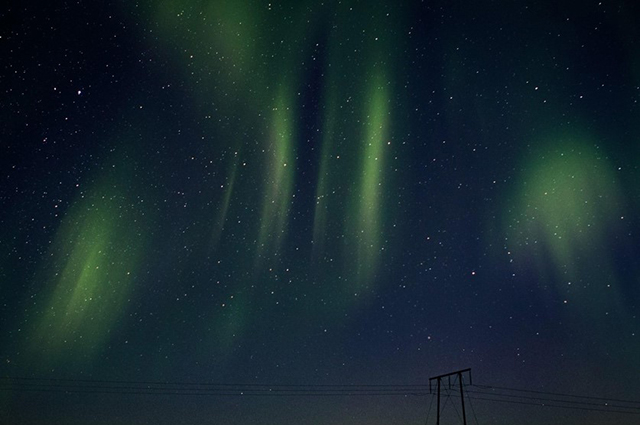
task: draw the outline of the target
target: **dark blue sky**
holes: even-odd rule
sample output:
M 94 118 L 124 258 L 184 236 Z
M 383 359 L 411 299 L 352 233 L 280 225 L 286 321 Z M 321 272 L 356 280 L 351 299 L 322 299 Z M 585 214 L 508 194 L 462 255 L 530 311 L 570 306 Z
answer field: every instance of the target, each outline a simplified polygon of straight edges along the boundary
M 545 394 L 512 392 L 492 402 L 485 387 L 469 387 L 479 423 L 568 424 L 635 423 L 638 415 L 504 403 L 510 401 L 553 404 L 554 393 L 640 401 L 638 386 L 640 271 L 639 253 L 640 55 L 637 5 L 630 1 L 337 2 L 147 1 L 138 2 L 11 4 L 0 15 L 1 206 L 0 225 L 0 418 L 8 423 L 130 424 L 135 423 L 424 423 L 431 396 L 397 386 L 404 395 L 226 396 L 140 394 L 139 382 L 181 382 L 277 385 L 427 385 L 428 377 L 471 366 L 475 384 L 540 391 Z M 581 398 L 584 408 L 600 407 L 605 401 Z

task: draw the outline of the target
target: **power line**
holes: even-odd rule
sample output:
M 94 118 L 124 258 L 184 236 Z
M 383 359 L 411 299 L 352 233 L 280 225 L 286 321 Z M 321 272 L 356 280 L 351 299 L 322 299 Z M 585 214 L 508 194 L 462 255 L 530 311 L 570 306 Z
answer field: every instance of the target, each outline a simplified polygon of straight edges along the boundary
M 139 381 L 117 381 L 22 378 L 5 378 L 0 378 L 0 390 L 11 391 L 30 391 L 67 393 L 110 394 L 178 395 L 240 396 L 246 395 L 253 396 L 423 396 L 427 394 L 426 388 L 421 389 L 417 386 L 383 385 L 369 385 L 365 386 L 345 385 L 327 385 L 315 386 L 311 385 L 229 384 L 179 383 Z
M 249 396 L 272 397 L 329 397 L 362 396 L 366 397 L 371 396 L 417 396 L 418 394 L 400 393 L 395 393 L 391 392 L 387 393 L 364 393 L 360 392 L 344 393 L 305 393 L 301 392 L 293 393 L 245 392 L 247 391 L 235 392 L 207 391 L 199 391 L 169 390 L 165 389 L 151 390 L 111 390 L 105 389 L 101 390 L 63 389 L 59 388 L 55 389 L 49 388 L 6 388 L 0 388 L 0 391 L 7 390 L 21 392 L 41 392 L 65 394 L 75 393 L 78 394 L 106 394 L 129 395 L 162 395 L 195 396 L 231 396 L 242 397 Z M 427 394 L 420 394 L 418 395 L 422 396 Z
M 550 407 L 559 408 L 580 410 L 589 411 L 595 411 L 609 413 L 632 414 L 640 414 L 640 412 L 624 411 L 609 409 L 585 408 L 586 407 L 568 406 L 557 405 L 542 403 L 535 403 L 519 401 L 511 400 L 503 400 L 491 398 L 475 397 L 475 396 L 471 399 L 476 400 L 489 401 L 503 403 L 514 404 L 527 405 L 541 407 Z
M 511 398 L 530 400 L 534 400 L 556 402 L 588 406 L 596 406 L 603 407 L 603 404 L 601 403 L 586 402 L 573 400 L 564 400 L 555 398 L 541 397 L 535 397 L 522 395 L 506 394 L 495 393 L 480 391 L 468 390 L 466 391 L 470 393 L 491 396 Z M 606 407 L 615 408 L 638 410 L 640 414 L 640 407 L 630 406 L 625 406 L 605 403 Z
M 476 387 L 486 389 L 490 389 L 511 391 L 532 393 L 566 397 L 570 397 L 586 399 L 599 400 L 619 402 L 636 404 L 640 405 L 640 401 L 634 400 L 629 400 L 610 398 L 600 397 L 581 395 L 561 393 L 549 392 L 534 390 L 522 389 L 506 387 L 495 386 L 485 385 L 473 385 Z
M 472 386 L 481 390 L 481 391 L 468 390 L 468 392 L 492 398 L 481 398 L 486 401 L 509 402 L 520 404 L 527 404 L 546 407 L 559 407 L 568 409 L 589 410 L 623 413 L 640 414 L 640 403 L 639 401 L 616 399 L 609 399 L 602 397 L 587 396 L 583 395 L 548 392 L 515 388 L 484 385 L 474 385 Z M 547 395 L 550 397 L 537 397 L 515 394 L 505 394 L 504 391 L 522 392 L 542 395 Z M 574 398 L 598 401 L 597 403 L 566 399 L 567 398 Z M 639 406 L 628 406 L 609 403 L 611 402 L 626 403 L 639 405 Z M 527 403 L 527 400 L 537 400 L 542 403 Z M 520 401 L 508 400 L 504 400 L 504 398 L 511 399 L 516 399 Z M 500 393 L 491 392 L 498 389 Z M 479 396 L 474 399 L 481 399 Z M 557 398 L 564 397 L 565 399 Z
M 43 382 L 72 383 L 106 384 L 141 385 L 148 385 L 161 386 L 166 385 L 175 386 L 230 387 L 252 387 L 283 388 L 354 388 L 358 389 L 375 388 L 406 389 L 428 391 L 428 385 L 424 384 L 280 384 L 258 383 L 230 383 L 171 381 L 142 381 L 120 380 L 80 379 L 51 378 L 13 377 L 7 376 L 3 376 L 0 380 L 7 381 Z
M 25 392 L 39 392 L 73 394 L 161 395 L 245 397 L 296 397 L 407 396 L 422 397 L 428 395 L 428 385 L 412 384 L 313 384 L 221 383 L 199 382 L 141 381 L 75 379 L 15 377 L 0 377 L 0 391 Z M 469 400 L 547 407 L 625 414 L 640 414 L 640 401 L 607 398 L 485 385 L 472 385 L 478 390 L 467 390 Z M 454 397 L 461 397 L 446 390 L 445 406 Z M 433 401 L 432 397 L 427 416 L 428 421 Z M 609 402 L 633 404 L 630 406 L 613 404 Z M 539 396 L 522 395 L 517 392 L 535 394 Z M 581 401 L 574 399 L 598 401 L 597 402 Z M 472 410 L 477 424 L 477 415 Z
M 426 395 L 427 391 L 421 391 L 397 389 L 390 389 L 382 388 L 378 389 L 338 388 L 334 389 L 302 388 L 289 389 L 285 388 L 250 388 L 238 386 L 218 388 L 214 387 L 185 387 L 153 386 L 110 385 L 70 384 L 32 383 L 25 384 L 21 383 L 17 384 L 0 384 L 0 388 L 15 388 L 19 389 L 26 388 L 36 389 L 40 388 L 47 389 L 55 389 L 64 390 L 68 389 L 123 390 L 146 390 L 151 391 L 158 390 L 181 391 L 204 392 L 245 392 L 260 393 L 264 392 L 273 393 L 325 393 L 329 392 L 338 394 L 343 393 L 355 393 L 370 394 L 385 393 Z

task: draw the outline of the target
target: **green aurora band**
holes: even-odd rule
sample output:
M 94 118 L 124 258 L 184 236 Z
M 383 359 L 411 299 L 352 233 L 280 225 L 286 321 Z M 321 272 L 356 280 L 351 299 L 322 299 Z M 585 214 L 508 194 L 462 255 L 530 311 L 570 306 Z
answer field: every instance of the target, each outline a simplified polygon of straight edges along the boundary
M 605 155 L 589 137 L 564 136 L 550 139 L 553 143 L 539 142 L 536 146 L 543 146 L 540 151 L 530 154 L 535 159 L 524 164 L 522 175 L 517 184 L 518 189 L 505 222 L 506 243 L 517 265 L 525 272 L 530 269 L 538 276 L 541 285 L 548 281 L 564 282 L 565 287 L 554 288 L 568 294 L 569 302 L 576 297 L 583 302 L 589 301 L 591 308 L 586 310 L 593 314 L 598 307 L 597 300 L 607 296 L 621 303 L 613 264 L 612 249 L 618 233 L 616 224 L 624 219 L 623 197 L 612 166 Z
M 143 213 L 133 209 L 126 196 L 118 191 L 113 183 L 105 179 L 87 192 L 68 213 L 57 232 L 36 285 L 44 285 L 46 299 L 34 301 L 33 306 L 39 317 L 30 337 L 31 343 L 28 349 L 42 368 L 62 362 L 91 361 L 93 353 L 100 351 L 118 327 L 121 319 L 127 312 L 127 308 L 134 290 L 139 261 L 145 246 L 143 224 L 146 220 Z
M 292 281 L 306 285 L 304 289 L 330 295 L 337 303 L 308 313 L 342 321 L 344 308 L 370 300 L 384 280 L 379 276 L 382 255 L 389 246 L 395 177 L 390 157 L 398 157 L 391 142 L 397 126 L 392 115 L 396 56 L 395 42 L 403 15 L 401 6 L 388 6 L 373 17 L 363 11 L 371 6 L 353 1 L 311 5 L 291 1 L 269 7 L 247 0 L 199 2 L 164 0 L 121 5 L 134 16 L 147 15 L 141 22 L 154 22 L 153 37 L 140 37 L 182 75 L 191 95 L 188 106 L 198 117 L 198 130 L 203 134 L 201 148 L 218 180 L 201 193 L 207 197 L 209 223 L 205 232 L 190 225 L 185 243 L 196 246 L 202 234 L 209 241 L 206 260 L 221 259 L 228 269 L 210 306 L 211 321 L 201 329 L 209 334 L 201 349 L 228 356 L 246 327 L 270 311 L 266 300 L 261 299 L 257 289 L 274 286 L 281 291 L 301 291 Z M 46 292 L 28 310 L 39 319 L 30 333 L 28 350 L 43 367 L 78 361 L 92 362 L 122 324 L 137 290 L 136 279 L 153 236 L 144 235 L 151 204 L 138 205 L 127 187 L 135 184 L 132 177 L 113 171 L 110 162 L 103 164 L 95 180 L 67 211 L 34 284 L 43 286 Z M 302 206 L 310 211 L 307 223 L 295 222 L 291 213 L 297 201 L 298 173 L 307 166 L 298 160 L 305 124 L 301 93 L 309 76 L 304 64 L 317 60 L 323 72 L 314 83 L 321 87 L 322 98 L 314 110 L 321 131 L 312 150 L 315 204 Z M 306 272 L 285 274 L 291 252 L 296 252 L 293 239 L 309 241 L 302 249 L 316 268 L 309 283 Z M 167 278 L 182 282 L 199 257 L 176 258 Z M 114 163 L 146 164 L 146 153 L 132 148 L 129 156 Z M 130 104 L 142 121 L 154 106 L 141 110 L 133 99 Z M 155 124 L 151 122 L 138 133 L 153 138 Z M 342 39 L 357 40 L 363 48 L 352 51 Z M 158 197 L 168 196 L 154 182 L 150 186 Z M 125 138 L 119 146 L 126 146 L 136 144 Z M 315 53 L 321 44 L 324 53 Z
M 258 242 L 258 258 L 265 256 L 265 250 L 277 253 L 288 223 L 290 206 L 292 201 L 294 186 L 294 176 L 295 168 L 293 123 L 294 119 L 292 111 L 290 97 L 283 86 L 276 100 L 276 105 L 273 109 L 273 116 L 269 147 L 267 148 L 268 160 L 267 172 L 265 176 L 266 186 L 263 190 L 264 195 Z
M 198 89 L 195 101 L 204 112 L 216 103 L 215 116 L 237 117 L 238 122 L 255 122 L 254 128 L 247 129 L 232 125 L 225 129 L 215 128 L 218 138 L 233 141 L 225 146 L 212 146 L 212 153 L 221 148 L 226 152 L 241 151 L 255 169 L 238 176 L 236 163 L 223 167 L 232 170 L 217 212 L 213 240 L 224 239 L 221 224 L 234 209 L 234 203 L 248 204 L 244 194 L 251 178 L 263 182 L 260 204 L 250 208 L 260 213 L 248 220 L 257 224 L 254 263 L 258 268 L 268 256 L 277 255 L 285 239 L 290 220 L 289 214 L 296 186 L 295 169 L 305 165 L 295 164 L 300 105 L 295 93 L 299 94 L 304 77 L 300 64 L 310 60 L 314 46 L 326 39 L 319 34 L 331 32 L 331 40 L 362 39 L 361 51 L 347 51 L 342 43 L 334 41 L 327 45 L 323 76 L 324 102 L 321 108 L 323 133 L 317 155 L 318 167 L 315 214 L 312 225 L 313 255 L 315 262 L 340 257 L 344 250 L 347 254 L 358 253 L 337 273 L 366 281 L 374 276 L 385 226 L 383 212 L 389 207 L 381 191 L 393 191 L 384 158 L 389 129 L 392 70 L 395 32 L 402 14 L 400 7 L 388 7 L 373 17 L 359 10 L 367 5 L 351 2 L 311 6 L 297 2 L 286 2 L 268 6 L 249 1 L 213 1 L 195 5 L 191 2 L 169 0 L 147 3 L 147 9 L 160 25 L 161 39 L 169 49 L 181 40 L 175 51 L 177 62 L 189 64 L 184 73 Z M 258 140 L 259 150 L 250 153 L 246 147 Z M 340 241 L 339 248 L 325 244 L 329 241 Z M 255 164 L 260 164 L 262 176 L 256 176 Z M 354 21 L 353 16 L 368 16 L 368 18 Z M 353 261 L 361 265 L 354 271 Z M 354 121 L 353 113 L 362 117 Z
M 369 282 L 374 276 L 378 266 L 377 261 L 381 249 L 382 213 L 385 209 L 382 193 L 386 188 L 383 184 L 386 180 L 384 164 L 385 160 L 385 149 L 387 145 L 388 120 L 389 116 L 386 80 L 379 73 L 371 81 L 368 93 L 368 106 L 364 120 L 366 126 L 361 156 L 362 160 L 358 189 L 357 204 L 353 216 L 357 218 L 355 229 L 358 247 L 357 265 L 361 272 L 360 282 Z

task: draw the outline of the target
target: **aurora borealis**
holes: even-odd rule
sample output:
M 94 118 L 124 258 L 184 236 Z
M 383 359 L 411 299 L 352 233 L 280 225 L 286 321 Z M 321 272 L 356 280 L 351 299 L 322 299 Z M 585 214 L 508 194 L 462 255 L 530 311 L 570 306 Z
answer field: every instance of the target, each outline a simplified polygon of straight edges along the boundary
M 215 383 L 274 386 L 283 385 L 428 385 L 428 377 L 469 367 L 480 384 L 639 402 L 640 200 L 640 53 L 639 8 L 633 1 L 406 1 L 301 1 L 143 0 L 138 2 L 12 3 L 3 13 L 0 117 L 2 124 L 0 247 L 0 422 L 27 424 L 221 423 L 226 424 L 424 424 L 431 399 L 427 394 L 330 396 L 170 395 L 111 392 L 115 382 Z M 639 413 L 570 409 L 483 401 L 480 392 L 472 402 L 480 424 L 636 424 Z M 91 391 L 45 391 L 60 387 L 36 386 L 38 382 L 89 382 Z

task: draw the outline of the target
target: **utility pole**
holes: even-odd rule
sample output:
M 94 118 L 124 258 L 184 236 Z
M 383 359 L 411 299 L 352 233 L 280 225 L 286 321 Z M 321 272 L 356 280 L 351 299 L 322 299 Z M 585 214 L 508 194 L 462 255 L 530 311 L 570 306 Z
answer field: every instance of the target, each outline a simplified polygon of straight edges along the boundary
M 467 425 L 463 388 L 463 374 L 468 374 L 469 378 L 469 385 L 472 385 L 471 376 L 471 368 L 465 369 L 445 374 L 433 377 L 429 379 L 429 390 L 432 394 L 432 382 L 437 381 L 437 425 L 440 425 L 440 414 L 441 412 L 440 407 L 442 379 L 447 379 L 448 388 L 451 389 L 452 385 L 452 377 L 454 377 L 454 384 L 457 377 L 460 388 L 461 403 L 462 409 L 463 424 Z

